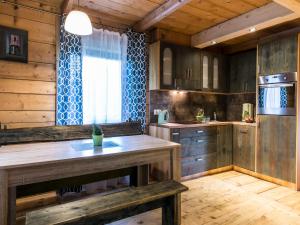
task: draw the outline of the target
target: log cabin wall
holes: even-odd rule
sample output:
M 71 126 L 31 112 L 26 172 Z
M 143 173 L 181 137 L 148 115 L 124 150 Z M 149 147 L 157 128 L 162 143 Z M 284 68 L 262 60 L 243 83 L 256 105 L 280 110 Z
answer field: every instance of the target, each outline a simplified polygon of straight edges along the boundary
M 28 64 L 0 60 L 0 122 L 7 125 L 8 128 L 37 127 L 51 125 L 55 125 L 56 93 L 56 44 L 58 32 L 57 27 L 60 17 L 54 14 L 34 10 L 24 7 L 18 7 L 5 3 L 0 2 L 0 25 L 27 30 L 29 42 L 28 45 Z M 51 5 L 51 1 L 43 1 L 46 3 L 40 3 L 32 0 L 18 0 L 18 3 L 32 7 L 53 12 L 58 13 L 59 9 L 53 5 Z

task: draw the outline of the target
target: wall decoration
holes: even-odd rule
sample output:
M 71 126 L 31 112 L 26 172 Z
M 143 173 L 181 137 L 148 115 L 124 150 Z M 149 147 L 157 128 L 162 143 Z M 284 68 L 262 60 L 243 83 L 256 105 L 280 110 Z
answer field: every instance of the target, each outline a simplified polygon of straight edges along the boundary
M 28 62 L 28 33 L 27 31 L 18 29 L 1 26 L 0 27 L 0 59 L 3 60 L 16 61 L 26 63 Z

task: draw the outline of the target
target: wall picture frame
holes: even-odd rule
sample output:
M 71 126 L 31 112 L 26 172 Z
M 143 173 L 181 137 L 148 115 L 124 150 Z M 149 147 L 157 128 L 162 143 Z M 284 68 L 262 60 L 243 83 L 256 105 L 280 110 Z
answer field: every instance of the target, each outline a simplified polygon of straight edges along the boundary
M 19 29 L 2 26 L 0 26 L 0 60 L 16 61 L 17 62 L 28 63 L 28 31 Z

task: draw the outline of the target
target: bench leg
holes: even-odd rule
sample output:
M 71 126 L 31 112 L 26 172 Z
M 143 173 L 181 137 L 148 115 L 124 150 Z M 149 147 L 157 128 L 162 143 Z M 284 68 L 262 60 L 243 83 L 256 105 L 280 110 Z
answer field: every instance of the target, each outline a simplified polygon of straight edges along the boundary
M 166 204 L 162 209 L 162 225 L 180 225 L 180 216 L 178 204 L 178 198 L 180 201 L 180 194 L 166 198 Z

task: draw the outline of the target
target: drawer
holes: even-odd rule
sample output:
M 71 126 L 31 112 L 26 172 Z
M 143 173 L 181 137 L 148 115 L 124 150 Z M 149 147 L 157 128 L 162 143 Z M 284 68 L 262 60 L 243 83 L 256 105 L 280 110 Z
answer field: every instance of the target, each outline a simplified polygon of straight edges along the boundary
M 217 126 L 211 126 L 209 127 L 204 127 L 188 128 L 184 128 L 180 129 L 180 138 L 193 137 L 209 136 L 213 136 L 217 135 Z
M 213 154 L 208 154 L 191 157 L 182 159 L 182 176 L 187 176 L 203 172 L 213 169 L 217 168 L 217 153 L 211 153 Z
M 181 154 L 183 158 L 193 156 L 206 154 L 213 153 L 217 152 L 217 139 L 213 136 L 208 136 L 206 137 L 196 137 L 184 138 L 180 139 L 180 143 L 182 146 L 182 154 Z

